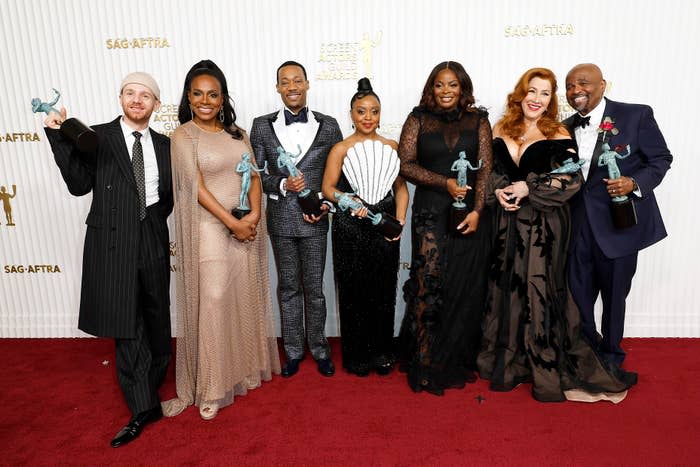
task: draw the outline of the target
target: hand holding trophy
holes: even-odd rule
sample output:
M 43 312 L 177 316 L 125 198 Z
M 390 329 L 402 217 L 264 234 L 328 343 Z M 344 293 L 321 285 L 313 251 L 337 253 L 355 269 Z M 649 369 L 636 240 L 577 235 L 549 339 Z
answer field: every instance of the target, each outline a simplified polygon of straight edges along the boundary
M 97 135 L 93 130 L 76 118 L 67 118 L 67 112 L 64 107 L 59 111 L 53 107 L 57 103 L 61 96 L 60 92 L 54 88 L 54 98 L 49 102 L 42 102 L 40 98 L 33 98 L 31 102 L 33 114 L 41 112 L 48 114 L 44 122 L 47 127 L 54 129 L 60 129 L 61 133 L 73 142 L 80 151 L 86 153 L 93 152 L 97 147 Z
M 354 197 L 356 193 L 342 193 L 334 192 L 334 197 L 336 198 L 338 207 L 343 211 L 349 210 L 356 211 L 363 209 L 367 209 L 367 214 L 366 218 L 369 219 L 379 232 L 387 239 L 394 239 L 402 233 L 403 225 L 394 217 L 385 213 L 374 213 L 366 208 L 362 202 Z
M 619 135 L 619 131 L 614 125 L 614 121 L 610 116 L 605 116 L 598 129 L 598 133 L 603 133 L 602 139 L 603 143 L 601 147 L 602 151 L 598 158 L 598 167 L 607 166 L 609 176 L 606 182 L 609 185 L 617 182 L 621 182 L 621 172 L 617 164 L 617 159 L 623 160 L 631 154 L 631 150 L 629 145 L 620 145 L 619 150 L 626 149 L 626 153 L 622 154 L 617 152 L 618 147 L 614 150 L 611 149 L 609 140 L 607 136 L 608 131 L 613 136 Z M 616 228 L 621 229 L 631 227 L 637 224 L 638 220 L 634 203 L 632 199 L 626 195 L 622 194 L 619 189 L 615 192 L 611 193 L 612 197 L 610 207 L 613 224 Z
M 298 201 L 304 214 L 311 216 L 312 215 L 317 217 L 322 214 L 321 207 L 321 203 L 317 195 L 311 191 L 308 186 L 298 193 Z M 301 147 L 298 145 L 298 152 L 296 155 L 288 152 L 280 145 L 277 149 L 278 155 L 277 164 L 278 168 L 286 168 L 291 177 L 299 177 L 299 172 L 294 161 L 294 160 L 301 155 Z
M 472 166 L 470 161 L 466 159 L 466 151 L 460 151 L 458 159 L 454 161 L 451 170 L 457 172 L 457 187 L 463 187 L 467 186 L 467 178 L 468 170 L 478 170 L 483 166 L 483 162 L 481 159 L 476 167 Z M 469 211 L 469 208 L 462 197 L 457 197 L 452 204 L 450 214 L 450 230 L 454 232 L 462 232 L 457 228 L 465 219 Z

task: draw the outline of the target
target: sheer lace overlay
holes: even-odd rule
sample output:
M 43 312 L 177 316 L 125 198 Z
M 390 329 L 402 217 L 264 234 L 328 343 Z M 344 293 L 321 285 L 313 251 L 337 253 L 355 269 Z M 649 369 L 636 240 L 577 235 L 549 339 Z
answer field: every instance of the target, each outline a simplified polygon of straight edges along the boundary
M 404 298 L 407 304 L 399 338 L 401 369 L 408 373 L 408 383 L 413 390 L 442 394 L 444 389 L 459 387 L 475 380 L 476 357 L 480 336 L 480 319 L 484 308 L 491 233 L 488 209 L 485 205 L 486 186 L 491 170 L 491 132 L 486 112 L 478 109 L 461 115 L 434 114 L 415 108 L 404 125 L 399 146 L 402 175 L 416 187 L 412 208 L 412 259 L 410 275 L 404 287 Z M 468 206 L 483 212 L 476 232 L 466 236 L 452 232 L 448 225 L 449 214 L 453 200 L 446 188 L 446 180 L 458 175 L 450 169 L 462 150 L 474 168 L 482 161 L 482 169 L 467 172 L 467 183 L 473 187 L 465 200 Z

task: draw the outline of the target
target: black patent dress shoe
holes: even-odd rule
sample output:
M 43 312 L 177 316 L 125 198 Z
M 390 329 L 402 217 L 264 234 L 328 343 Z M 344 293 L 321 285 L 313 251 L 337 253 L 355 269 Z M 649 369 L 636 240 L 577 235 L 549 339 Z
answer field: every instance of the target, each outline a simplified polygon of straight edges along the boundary
M 330 358 L 325 358 L 317 360 L 317 366 L 319 373 L 323 375 L 328 377 L 333 376 L 335 372 L 335 368 Z
M 160 404 L 156 407 L 140 413 L 132 418 L 128 424 L 118 432 L 111 442 L 110 445 L 115 448 L 122 446 L 132 441 L 138 437 L 146 425 L 158 421 L 163 415 Z
M 301 359 L 288 359 L 282 368 L 281 372 L 281 376 L 286 378 L 290 377 L 294 375 L 298 372 Z

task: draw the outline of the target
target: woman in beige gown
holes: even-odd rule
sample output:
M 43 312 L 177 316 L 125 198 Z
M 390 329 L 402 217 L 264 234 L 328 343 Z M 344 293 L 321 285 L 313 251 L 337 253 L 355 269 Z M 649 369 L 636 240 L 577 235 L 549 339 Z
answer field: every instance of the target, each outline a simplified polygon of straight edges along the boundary
M 177 398 L 164 402 L 163 411 L 166 416 L 175 416 L 194 403 L 199 407 L 201 417 L 206 420 L 214 418 L 220 408 L 232 403 L 235 395 L 242 395 L 280 372 L 279 358 L 272 322 L 265 224 L 261 207 L 261 187 L 257 174 L 253 171 L 248 196 L 251 212 L 239 220 L 230 213 L 238 205 L 241 192 L 241 175 L 235 172 L 245 153 L 254 161 L 247 136 L 236 124 L 224 74 L 212 61 L 204 60 L 193 66 L 186 78 L 178 115 L 181 123 L 172 136 L 171 147 L 174 186 L 177 247 L 176 293 L 178 319 L 176 373 Z

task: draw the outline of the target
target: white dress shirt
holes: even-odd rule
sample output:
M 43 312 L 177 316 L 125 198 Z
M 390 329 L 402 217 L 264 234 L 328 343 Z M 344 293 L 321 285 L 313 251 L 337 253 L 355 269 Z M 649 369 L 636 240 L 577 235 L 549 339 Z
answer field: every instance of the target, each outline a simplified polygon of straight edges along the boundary
M 301 155 L 294 160 L 297 166 L 306 154 L 313 143 L 319 128 L 319 123 L 311 111 L 307 110 L 308 120 L 306 123 L 295 122 L 289 125 L 285 124 L 284 110 L 292 111 L 285 107 L 279 111 L 277 118 L 273 123 L 273 128 L 278 139 L 285 151 L 296 155 L 301 147 Z M 284 188 L 286 178 L 280 182 L 280 192 L 286 197 L 286 191 Z
M 578 126 L 575 130 L 575 137 L 579 150 L 579 158 L 585 160 L 581 169 L 585 180 L 589 172 L 591 162 L 598 137 L 598 128 L 603 118 L 606 105 L 605 99 L 601 99 L 600 103 L 586 116 L 590 116 L 590 123 L 585 127 Z
M 145 176 L 145 187 L 146 207 L 159 202 L 158 186 L 159 182 L 159 173 L 155 151 L 149 128 L 139 131 L 142 135 L 140 139 L 143 151 Z M 121 127 L 125 140 L 130 159 L 133 159 L 133 146 L 136 139 L 132 134 L 135 130 L 127 125 L 122 118 L 120 122 Z

